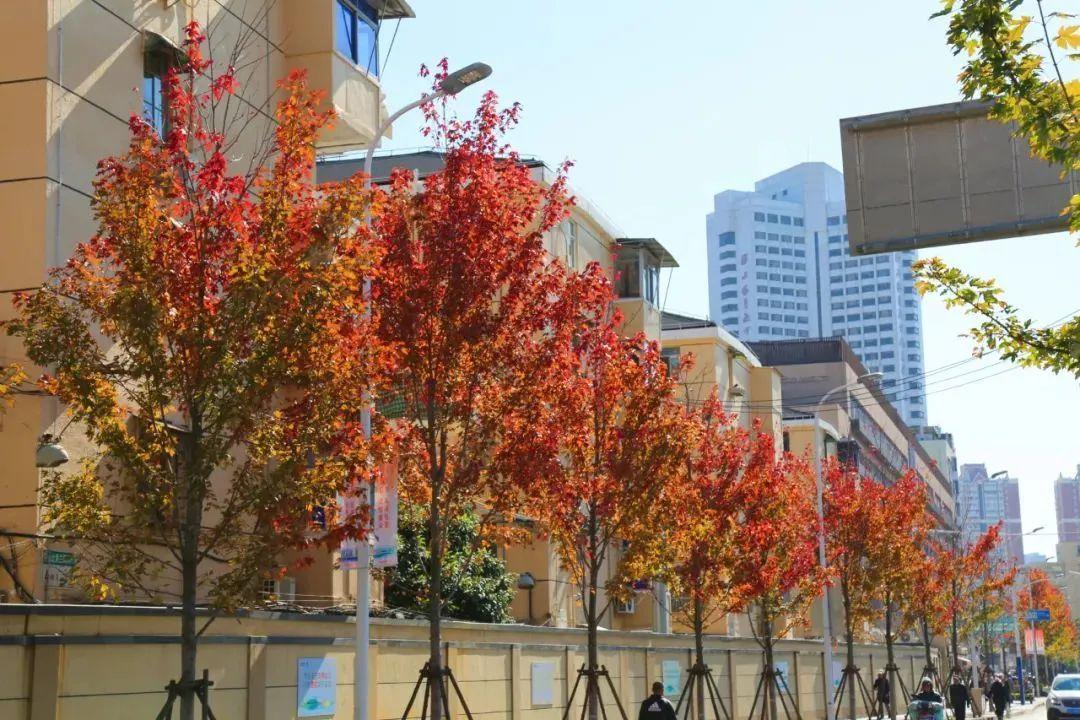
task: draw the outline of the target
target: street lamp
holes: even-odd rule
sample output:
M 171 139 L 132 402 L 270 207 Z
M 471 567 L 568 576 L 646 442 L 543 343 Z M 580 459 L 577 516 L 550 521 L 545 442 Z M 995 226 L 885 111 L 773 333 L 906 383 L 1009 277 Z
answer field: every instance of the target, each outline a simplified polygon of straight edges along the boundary
M 354 719 L 368 720 L 368 696 L 370 625 L 369 615 L 371 571 L 371 541 L 360 541 L 358 549 L 356 603 L 356 636 L 354 664 Z M 366 190 L 372 186 L 371 176 L 374 153 L 381 144 L 382 137 L 397 119 L 415 108 L 443 97 L 456 94 L 468 87 L 488 77 L 492 71 L 491 67 L 483 63 L 472 63 L 449 74 L 440 82 L 438 91 L 423 94 L 419 99 L 402 107 L 377 126 L 372 143 L 365 156 L 363 186 Z M 361 419 L 363 435 L 366 440 L 371 438 L 371 395 L 366 389 L 361 396 Z M 370 278 L 363 279 L 363 291 L 365 300 L 370 299 L 371 283 Z M 374 500 L 374 485 L 370 484 L 367 495 L 369 503 Z M 365 213 L 363 221 L 366 228 L 371 226 L 371 213 Z M 370 316 L 370 310 L 365 308 L 365 315 Z M 380 104 L 376 103 L 376 113 Z
M 822 596 L 823 630 L 823 649 L 827 690 L 826 695 L 828 710 L 828 717 L 834 717 L 833 676 L 832 628 L 829 594 L 827 586 Z M 814 448 L 815 456 L 819 561 L 822 568 L 827 567 L 827 558 L 824 519 L 822 459 L 818 454 L 818 444 L 815 436 Z M 813 409 L 813 418 L 819 418 L 825 404 L 832 395 L 869 383 L 879 381 L 884 375 L 879 372 L 872 372 L 858 377 L 855 381 L 842 384 L 825 393 Z

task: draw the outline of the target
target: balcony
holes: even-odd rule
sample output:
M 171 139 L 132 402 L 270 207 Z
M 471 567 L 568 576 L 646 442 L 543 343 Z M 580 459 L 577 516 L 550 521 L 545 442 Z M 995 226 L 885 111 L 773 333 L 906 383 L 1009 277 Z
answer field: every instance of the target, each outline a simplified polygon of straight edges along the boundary
M 660 283 L 660 269 L 679 267 L 674 257 L 654 238 L 621 238 L 617 240 L 615 287 L 617 296 L 616 306 L 622 311 L 625 320 L 623 331 L 628 336 L 642 331 L 650 340 L 660 340 L 661 316 L 659 308 L 662 303 Z
M 320 152 L 341 152 L 366 148 L 372 143 L 377 126 L 387 116 L 378 78 L 378 24 L 387 19 L 414 17 L 412 11 L 403 0 L 304 0 L 284 3 L 286 70 L 307 69 L 310 87 L 325 91 L 328 102 L 338 114 L 333 128 L 323 133 L 318 144 Z

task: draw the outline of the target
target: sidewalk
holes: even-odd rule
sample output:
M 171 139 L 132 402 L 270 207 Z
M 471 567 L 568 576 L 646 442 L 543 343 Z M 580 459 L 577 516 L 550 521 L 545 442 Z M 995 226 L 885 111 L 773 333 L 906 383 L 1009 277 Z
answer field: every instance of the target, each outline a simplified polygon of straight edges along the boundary
M 1039 697 L 1032 702 L 1022 705 L 1015 699 L 1011 706 L 1007 718 L 1026 718 L 1041 717 L 1044 711 L 1045 705 L 1045 697 Z

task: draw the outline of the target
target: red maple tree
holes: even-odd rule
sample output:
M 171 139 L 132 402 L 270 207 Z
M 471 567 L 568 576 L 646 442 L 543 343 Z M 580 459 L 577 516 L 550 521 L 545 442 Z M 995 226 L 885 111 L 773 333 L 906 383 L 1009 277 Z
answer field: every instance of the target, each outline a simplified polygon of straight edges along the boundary
M 586 696 L 590 719 L 599 717 L 598 627 L 615 600 L 627 596 L 632 568 L 642 567 L 631 559 L 649 546 L 663 500 L 688 451 L 688 424 L 682 407 L 673 400 L 674 385 L 657 343 L 639 335 L 625 339 L 620 333 L 622 314 L 610 309 L 612 297 L 596 297 L 592 309 L 580 315 L 583 321 L 575 335 L 568 370 L 546 420 L 532 430 L 545 436 L 558 449 L 541 482 L 521 487 L 535 497 L 534 512 L 547 532 L 572 580 L 580 587 L 588 644 Z
M 772 443 L 754 441 L 753 437 L 762 431 L 758 422 L 750 432 L 738 425 L 736 416 L 727 413 L 714 390 L 701 406 L 689 409 L 689 452 L 671 483 L 661 515 L 669 520 L 654 533 L 652 551 L 646 557 L 645 567 L 659 568 L 658 574 L 683 601 L 674 612 L 695 635 L 695 666 L 690 673 L 696 684 L 698 718 L 704 718 L 707 701 L 703 639 L 706 628 L 727 614 L 744 612 L 755 588 L 753 579 L 739 573 L 739 556 L 757 531 L 756 525 L 742 521 L 747 515 L 754 516 L 754 507 L 776 491 L 767 482 L 776 459 Z
M 936 604 L 941 612 L 937 620 L 928 623 L 931 629 L 950 632 L 951 673 L 961 672 L 958 657 L 960 636 L 982 621 L 985 616 L 1004 602 L 1006 588 L 1011 585 L 1016 574 L 1016 568 L 1004 566 L 994 558 L 994 551 L 1000 544 L 1002 523 L 997 523 L 970 542 L 966 541 L 961 531 L 948 531 L 945 541 L 937 543 L 932 554 L 940 599 Z
M 807 462 L 787 453 L 777 453 L 772 435 L 760 434 L 754 438 L 752 453 L 763 459 L 747 482 L 754 500 L 743 505 L 741 518 L 740 549 L 732 569 L 733 576 L 739 578 L 746 596 L 752 599 L 752 607 L 748 613 L 755 638 L 765 653 L 766 716 L 771 720 L 778 720 L 776 695 L 778 688 L 773 651 L 775 640 L 806 621 L 805 615 L 808 604 L 821 592 L 826 579 L 826 570 L 821 567 L 818 554 L 819 522 L 816 507 L 816 485 L 813 473 Z
M 880 585 L 883 601 L 884 627 L 887 658 L 886 669 L 891 690 L 889 697 L 889 717 L 895 717 L 897 690 L 901 688 L 902 679 L 895 662 L 894 646 L 897 635 L 918 623 L 917 605 L 920 593 L 927 582 L 924 551 L 932 521 L 926 505 L 926 489 L 924 484 L 913 472 L 908 471 L 886 489 L 880 497 L 881 534 L 871 554 L 870 562 L 880 566 Z
M 443 153 L 444 167 L 420 180 L 398 170 L 377 197 L 373 231 L 383 259 L 371 287 L 380 340 L 396 352 L 388 405 L 398 411 L 391 424 L 397 436 L 403 499 L 418 506 L 428 534 L 426 566 L 430 648 L 429 681 L 431 717 L 443 716 L 441 617 L 449 588 L 443 586 L 448 524 L 464 512 L 482 509 L 480 538 L 487 539 L 519 510 L 527 495 L 519 491 L 540 482 L 557 448 L 535 429 L 545 415 L 561 376 L 569 373 L 570 341 L 582 319 L 576 305 L 605 291 L 596 269 L 575 276 L 546 253 L 545 234 L 566 216 L 570 202 L 561 175 L 547 188 L 537 183 L 502 138 L 518 121 L 518 105 L 501 110 L 495 93 L 486 93 L 472 119 L 448 118 L 442 105 L 427 105 L 428 133 Z M 436 83 L 445 76 L 445 62 L 435 76 Z

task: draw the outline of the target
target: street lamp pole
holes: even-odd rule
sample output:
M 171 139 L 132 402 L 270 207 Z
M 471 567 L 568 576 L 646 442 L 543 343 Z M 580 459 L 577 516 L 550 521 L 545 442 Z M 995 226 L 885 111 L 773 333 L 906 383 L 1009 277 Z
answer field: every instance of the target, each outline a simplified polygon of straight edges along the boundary
M 827 717 L 833 717 L 835 708 L 833 692 L 833 660 L 831 610 L 828 587 L 823 590 L 822 600 L 823 658 L 825 663 L 826 697 L 828 713 Z M 824 520 L 823 486 L 822 457 L 818 456 L 818 445 L 815 428 L 814 446 L 816 459 L 815 468 L 819 563 L 822 568 L 827 567 L 827 557 Z M 842 384 L 825 393 L 815 406 L 813 412 L 814 419 L 818 419 L 829 398 L 836 393 L 847 391 L 866 382 L 875 381 L 882 377 L 882 373 L 869 373 L 858 378 L 853 382 Z
M 370 625 L 369 617 L 372 551 L 370 538 L 358 543 L 357 565 L 355 649 L 354 662 L 354 720 L 368 720 L 369 701 L 368 696 Z M 432 93 L 422 95 L 419 99 L 397 110 L 378 126 L 365 156 L 363 186 L 365 190 L 370 189 L 374 154 L 379 147 L 383 136 L 397 119 L 420 106 L 450 95 L 454 95 L 467 87 L 488 77 L 492 71 L 491 67 L 483 63 L 473 63 L 451 73 L 439 83 L 439 89 Z M 362 396 L 361 420 L 363 435 L 366 441 L 371 439 L 371 395 L 366 389 Z M 366 301 L 371 297 L 371 278 L 363 278 L 363 293 Z M 367 498 L 369 503 L 374 502 L 375 488 L 372 482 L 368 487 Z M 363 220 L 365 227 L 371 227 L 371 213 L 365 213 Z M 364 311 L 370 317 L 370 309 Z

